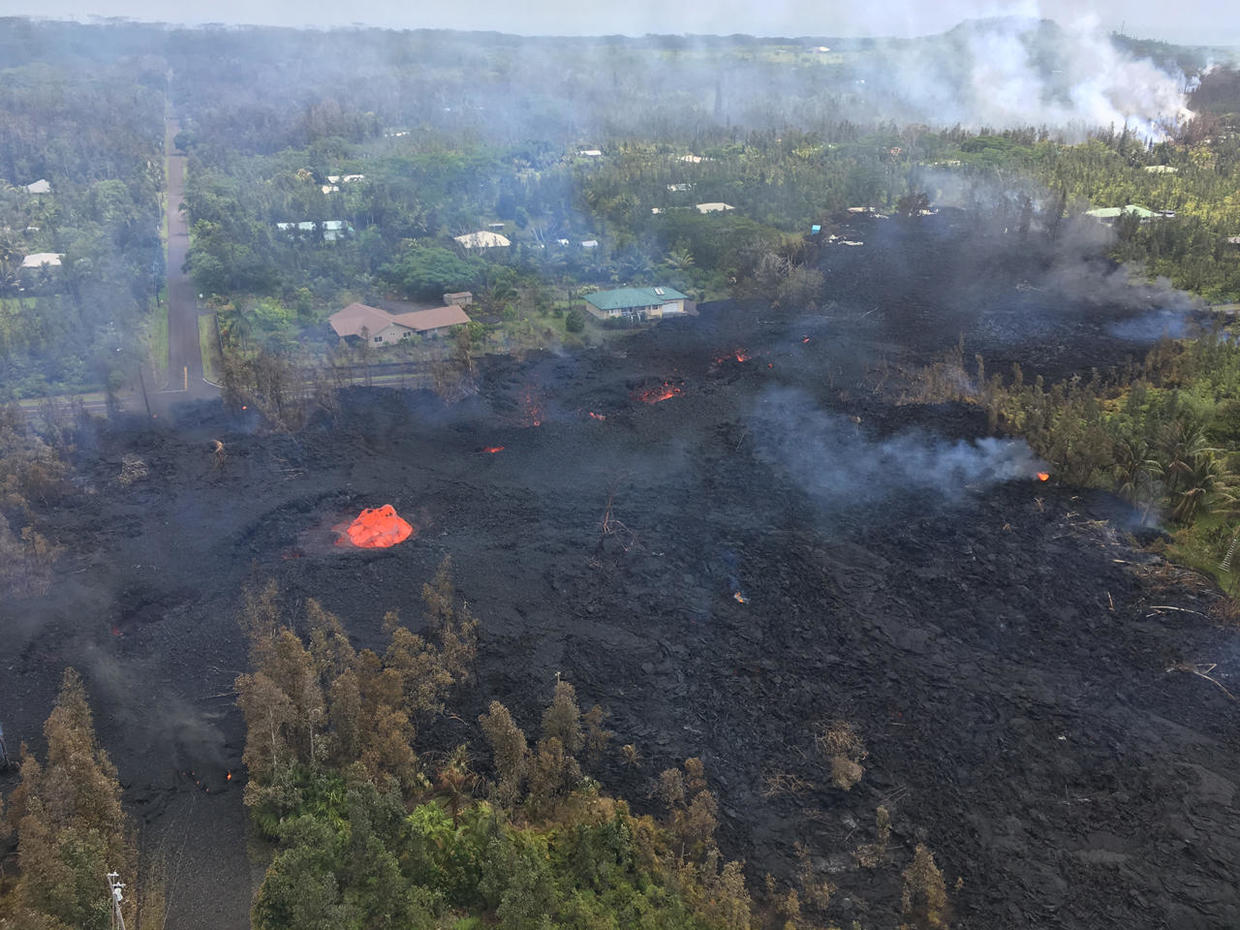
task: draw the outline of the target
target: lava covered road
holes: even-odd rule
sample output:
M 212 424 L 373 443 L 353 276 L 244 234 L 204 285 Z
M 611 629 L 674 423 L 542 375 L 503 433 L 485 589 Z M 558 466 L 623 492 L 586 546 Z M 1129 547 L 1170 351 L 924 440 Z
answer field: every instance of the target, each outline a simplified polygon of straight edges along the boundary
M 42 531 L 71 546 L 48 597 L 0 605 L 0 653 L 9 656 L 0 689 L 7 738 L 35 745 L 65 664 L 84 672 L 102 739 L 120 770 L 130 810 L 174 859 L 170 926 L 241 928 L 260 863 L 245 860 L 241 721 L 230 690 L 246 659 L 235 617 L 242 586 L 275 578 L 291 605 L 312 596 L 341 617 L 358 646 L 380 645 L 385 610 L 418 627 L 421 586 L 451 554 L 458 588 L 481 620 L 477 674 L 445 717 L 425 724 L 421 749 L 471 743 L 483 769 L 486 755 L 473 720 L 497 698 L 532 732 L 559 674 L 576 685 L 583 704 L 605 706 L 617 745 L 635 743 L 642 764 L 627 767 L 614 749 L 591 768 L 606 787 L 647 809 L 651 781 L 661 769 L 699 755 L 719 796 L 723 852 L 746 859 L 751 880 L 794 874 L 796 840 L 838 888 L 828 915 L 836 924 L 895 925 L 902 871 L 919 841 L 931 845 L 950 885 L 956 928 L 1240 927 L 1234 863 L 1240 860 L 1240 709 L 1231 696 L 1240 680 L 1240 638 L 1207 617 L 1216 595 L 1206 586 L 1177 580 L 1157 557 L 1133 547 L 1131 514 L 1108 496 L 1036 481 L 1037 465 L 1013 445 L 986 437 L 985 415 L 974 405 L 893 405 L 865 389 L 865 371 L 881 358 L 942 348 L 901 345 L 899 316 L 913 300 L 892 300 L 877 314 L 858 299 L 815 314 L 725 304 L 597 351 L 480 363 L 478 395 L 451 408 L 427 393 L 347 389 L 337 410 L 295 436 L 270 435 L 249 415 L 234 419 L 214 403 L 183 411 L 175 429 L 137 420 L 104 424 L 82 442 L 80 497 L 47 519 Z M 837 790 L 814 747 L 815 727 L 847 719 L 869 748 L 861 783 Z M 386 503 L 416 527 L 416 535 L 384 550 L 340 547 L 332 528 Z M 876 806 L 892 812 L 892 843 L 874 869 L 861 867 L 852 852 L 872 839 Z M 148 477 L 125 486 L 117 481 L 126 454 L 147 464 Z

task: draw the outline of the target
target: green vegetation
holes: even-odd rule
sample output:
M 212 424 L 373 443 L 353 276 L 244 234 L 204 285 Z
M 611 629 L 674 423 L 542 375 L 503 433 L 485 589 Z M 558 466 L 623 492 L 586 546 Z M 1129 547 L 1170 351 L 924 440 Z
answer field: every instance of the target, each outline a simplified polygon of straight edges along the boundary
M 19 784 L 9 796 L 5 820 L 0 821 L 0 835 L 11 830 L 16 835 L 21 875 L 0 885 L 0 928 L 15 930 L 105 930 L 112 926 L 111 909 L 103 874 L 109 868 L 132 880 L 136 877 L 137 857 L 131 826 L 121 808 L 121 790 L 115 767 L 98 743 L 83 682 L 75 670 L 67 668 L 58 699 L 43 729 L 48 749 L 44 765 L 23 747 Z M 162 902 L 155 892 L 142 897 L 130 892 L 122 904 L 126 923 L 140 930 L 162 926 Z
M 1240 501 L 1240 345 L 1230 331 L 1220 329 L 1198 340 L 1160 343 L 1139 366 L 1086 380 L 1077 378 L 1047 386 L 1040 377 L 1028 383 L 1018 366 L 1005 378 L 997 374 L 987 377 L 980 357 L 975 371 L 967 371 L 959 347 L 940 362 L 917 373 L 907 399 L 919 401 L 956 400 L 985 406 L 993 427 L 1024 437 L 1060 481 L 1073 485 L 1106 487 L 1128 500 L 1144 514 L 1167 517 L 1176 533 L 1170 552 L 1215 578 L 1232 594 L 1240 594 L 1240 583 L 1235 574 L 1218 571 L 1234 534 Z
M 383 654 L 353 648 L 339 621 L 311 600 L 305 607 L 306 640 L 283 623 L 275 586 L 248 594 L 241 621 L 250 642 L 252 671 L 237 680 L 238 701 L 248 724 L 246 800 L 262 833 L 275 844 L 275 854 L 255 899 L 252 919 L 259 930 L 316 927 L 465 927 L 474 919 L 507 928 L 593 927 L 749 928 L 750 905 L 739 863 L 722 863 L 714 838 L 716 804 L 698 759 L 662 774 L 660 794 L 669 813 L 661 823 L 602 793 L 577 760 L 596 758 L 609 747 L 601 707 L 582 715 L 573 686 L 559 681 L 541 723 L 541 736 L 532 746 L 505 707 L 494 701 L 479 722 L 493 759 L 493 779 L 472 772 L 466 745 L 444 755 L 415 753 L 418 730 L 471 675 L 477 621 L 456 598 L 447 562 L 424 588 L 427 635 L 413 634 L 391 613 L 383 621 L 390 640 Z
M 0 84 L 0 400 L 120 387 L 143 359 L 142 333 L 162 272 L 158 214 L 162 178 L 163 78 L 147 61 L 131 60 L 100 63 L 78 49 L 47 61 L 20 64 L 29 53 L 15 52 Z M 36 253 L 61 255 L 60 263 L 22 269 L 23 257 Z M 51 182 L 49 193 L 31 193 L 25 186 L 41 179 Z

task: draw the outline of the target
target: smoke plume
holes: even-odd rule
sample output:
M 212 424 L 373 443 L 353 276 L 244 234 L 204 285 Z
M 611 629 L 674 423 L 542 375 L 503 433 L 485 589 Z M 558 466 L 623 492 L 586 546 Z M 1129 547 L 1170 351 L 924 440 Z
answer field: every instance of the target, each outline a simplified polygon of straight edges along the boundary
M 906 117 L 934 124 L 1001 129 L 1019 126 L 1047 126 L 1078 135 L 1097 127 L 1126 128 L 1145 139 L 1162 139 L 1174 124 L 1187 118 L 1185 75 L 1164 70 L 1149 59 L 1137 59 L 1119 47 L 1091 20 L 1063 26 L 1031 16 L 1037 10 L 1023 3 L 1020 15 L 968 21 L 933 39 L 893 44 L 862 80 L 875 95 L 888 96 L 903 105 Z
M 1019 479 L 1032 479 L 1043 466 L 1023 440 L 982 439 L 950 441 L 922 432 L 908 432 L 882 439 L 868 438 L 861 426 L 849 418 L 822 410 L 804 392 L 783 387 L 766 392 L 757 403 L 750 426 L 759 458 L 781 471 L 825 508 L 835 510 L 874 504 L 903 492 L 931 493 L 948 502 L 959 497 L 966 489 Z

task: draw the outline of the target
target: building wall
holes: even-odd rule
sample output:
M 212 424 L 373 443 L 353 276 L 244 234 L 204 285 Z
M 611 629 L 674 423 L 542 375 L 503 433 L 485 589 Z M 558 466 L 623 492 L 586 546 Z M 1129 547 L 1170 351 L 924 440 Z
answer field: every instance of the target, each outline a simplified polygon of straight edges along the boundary
M 385 345 L 399 342 L 404 338 L 410 337 L 415 333 L 407 327 L 396 325 L 389 325 L 379 332 L 371 335 L 371 345 Z

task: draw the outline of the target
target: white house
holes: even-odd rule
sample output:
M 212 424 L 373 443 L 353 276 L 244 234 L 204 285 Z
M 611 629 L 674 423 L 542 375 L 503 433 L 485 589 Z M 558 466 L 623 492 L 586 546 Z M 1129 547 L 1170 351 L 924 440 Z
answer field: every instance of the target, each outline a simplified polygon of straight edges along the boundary
M 481 230 L 471 233 L 457 236 L 453 239 L 467 249 L 478 248 L 484 248 L 507 247 L 511 245 L 511 241 L 504 235 L 488 230 Z
M 353 231 L 344 221 L 336 220 L 329 220 L 320 222 L 306 221 L 295 223 L 287 222 L 275 223 L 277 229 L 294 238 L 308 237 L 314 234 L 317 230 L 321 229 L 324 242 L 334 242 L 345 237 Z
M 64 253 L 54 253 L 46 252 L 44 253 L 33 253 L 25 256 L 20 266 L 22 269 L 37 269 L 43 267 L 57 267 L 61 265 Z
M 707 214 L 715 212 L 721 212 L 734 210 L 734 206 L 721 202 L 708 202 L 706 203 L 700 203 L 696 204 L 696 208 L 700 214 Z
M 40 179 L 25 186 L 25 190 L 29 193 L 34 194 L 47 194 L 51 192 L 51 184 L 45 179 Z

